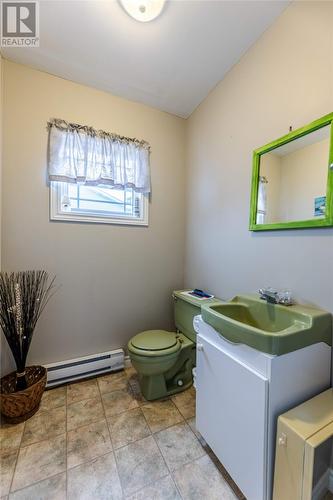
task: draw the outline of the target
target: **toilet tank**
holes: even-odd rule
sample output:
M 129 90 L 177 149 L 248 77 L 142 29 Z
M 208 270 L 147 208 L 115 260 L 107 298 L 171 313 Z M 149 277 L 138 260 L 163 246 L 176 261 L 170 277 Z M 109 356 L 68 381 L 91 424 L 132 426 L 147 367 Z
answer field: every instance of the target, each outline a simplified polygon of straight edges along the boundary
M 196 333 L 193 327 L 193 318 L 197 315 L 201 314 L 201 305 L 203 304 L 221 302 L 219 299 L 215 298 L 201 300 L 193 296 L 188 295 L 183 293 L 191 290 L 182 290 L 173 292 L 174 306 L 174 314 L 175 324 L 176 328 L 192 341 L 196 343 Z

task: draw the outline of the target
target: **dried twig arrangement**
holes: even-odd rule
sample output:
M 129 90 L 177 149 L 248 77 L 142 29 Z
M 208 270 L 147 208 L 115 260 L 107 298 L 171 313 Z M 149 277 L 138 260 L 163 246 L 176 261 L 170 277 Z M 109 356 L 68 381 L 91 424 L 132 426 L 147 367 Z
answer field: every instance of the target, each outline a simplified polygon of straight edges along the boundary
M 9 273 L 5 272 L 0 272 L 0 326 L 7 340 L 16 363 L 17 371 L 16 390 L 24 390 L 27 386 L 25 374 L 26 360 L 32 338 L 36 324 L 44 308 L 53 294 L 54 284 L 55 277 L 49 283 L 49 277 L 47 272 L 40 270 L 35 271 L 25 271 Z

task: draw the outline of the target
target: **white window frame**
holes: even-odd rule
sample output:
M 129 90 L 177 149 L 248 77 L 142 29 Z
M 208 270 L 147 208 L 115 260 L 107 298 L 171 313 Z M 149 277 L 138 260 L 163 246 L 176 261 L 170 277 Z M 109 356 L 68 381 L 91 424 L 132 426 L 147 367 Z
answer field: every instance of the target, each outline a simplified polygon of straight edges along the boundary
M 99 223 L 106 224 L 134 225 L 137 226 L 148 226 L 149 222 L 149 196 L 145 194 L 142 194 L 141 199 L 141 205 L 140 209 L 141 217 L 130 217 L 126 215 L 108 215 L 90 213 L 82 214 L 62 210 L 62 205 L 61 201 L 63 196 L 63 184 L 58 182 L 50 182 L 50 220 L 66 221 L 71 222 Z

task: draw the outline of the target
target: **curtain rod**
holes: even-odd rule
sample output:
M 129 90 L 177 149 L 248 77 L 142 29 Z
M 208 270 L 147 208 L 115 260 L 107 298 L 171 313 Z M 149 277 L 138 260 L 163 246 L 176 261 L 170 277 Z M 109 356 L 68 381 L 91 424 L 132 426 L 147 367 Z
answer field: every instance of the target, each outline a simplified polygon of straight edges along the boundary
M 56 118 L 51 118 L 47 123 L 47 129 L 49 130 L 53 127 L 63 131 L 76 131 L 84 133 L 93 137 L 108 138 L 114 141 L 120 142 L 128 144 L 134 144 L 135 146 L 144 148 L 150 151 L 150 146 L 148 142 L 143 140 L 139 140 L 135 138 L 131 138 L 123 136 L 117 134 L 95 129 L 92 127 L 68 122 L 62 119 Z

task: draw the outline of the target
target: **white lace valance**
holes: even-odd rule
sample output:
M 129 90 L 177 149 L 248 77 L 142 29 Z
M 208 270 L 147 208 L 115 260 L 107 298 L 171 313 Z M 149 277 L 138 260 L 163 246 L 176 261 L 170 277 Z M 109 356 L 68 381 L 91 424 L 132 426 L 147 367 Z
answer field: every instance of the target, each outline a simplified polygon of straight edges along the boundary
M 107 184 L 119 189 L 127 187 L 133 188 L 137 192 L 150 193 L 150 174 L 149 163 L 150 147 L 147 142 L 128 138 L 72 123 L 59 119 L 53 119 L 48 122 L 49 138 L 48 173 L 50 181 L 57 181 L 73 183 L 83 183 L 87 185 Z

